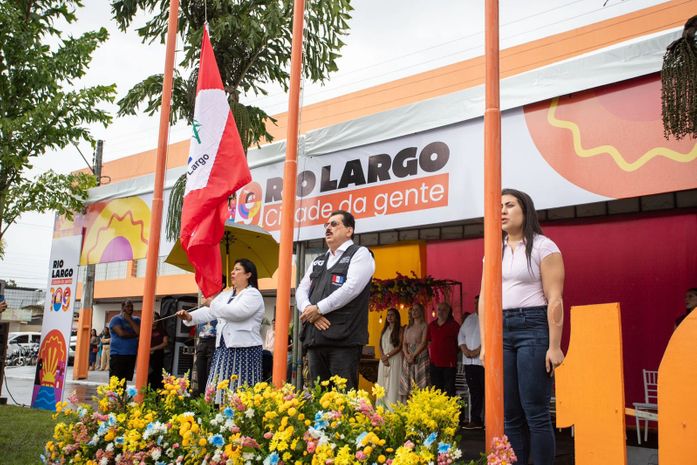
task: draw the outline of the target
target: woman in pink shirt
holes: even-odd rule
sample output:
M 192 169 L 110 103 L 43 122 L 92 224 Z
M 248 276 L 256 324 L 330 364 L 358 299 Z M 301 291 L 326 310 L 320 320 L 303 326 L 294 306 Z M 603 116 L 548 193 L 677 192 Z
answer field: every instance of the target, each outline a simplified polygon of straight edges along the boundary
M 560 347 L 563 319 L 562 295 L 564 280 L 564 267 L 561 253 L 555 243 L 543 235 L 532 199 L 525 192 L 505 188 L 502 192 L 502 275 L 504 386 L 504 428 L 518 459 L 518 463 L 526 464 L 530 455 L 536 465 L 552 465 L 555 457 L 555 437 L 549 408 L 551 395 L 553 370 L 563 361 L 564 356 Z M 480 315 L 481 337 L 484 342 L 484 304 L 480 299 Z M 480 359 L 485 360 L 485 348 L 482 344 Z M 530 434 L 526 438 L 526 428 Z

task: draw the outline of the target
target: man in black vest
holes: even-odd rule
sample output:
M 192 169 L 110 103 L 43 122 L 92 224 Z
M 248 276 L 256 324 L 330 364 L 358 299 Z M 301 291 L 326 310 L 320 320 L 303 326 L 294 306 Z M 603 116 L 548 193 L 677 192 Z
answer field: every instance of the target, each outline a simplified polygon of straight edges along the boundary
M 375 270 L 375 264 L 372 254 L 367 248 L 356 245 L 352 241 L 355 225 L 355 218 L 345 210 L 334 211 L 325 225 L 325 237 L 329 250 L 312 262 L 296 291 L 296 300 L 303 324 L 301 338 L 307 351 L 311 381 L 328 379 L 335 374 L 345 378 L 349 389 L 358 387 L 358 367 L 363 346 L 368 342 L 368 313 L 370 281 Z

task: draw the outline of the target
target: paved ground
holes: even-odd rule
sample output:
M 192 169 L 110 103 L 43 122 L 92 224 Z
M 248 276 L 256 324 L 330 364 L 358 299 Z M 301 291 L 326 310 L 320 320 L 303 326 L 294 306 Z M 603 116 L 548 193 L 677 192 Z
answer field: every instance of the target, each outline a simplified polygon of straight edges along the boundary
M 27 405 L 31 404 L 31 393 L 33 386 L 35 367 L 7 367 L 5 373 L 5 380 L 2 390 L 2 397 L 6 397 L 8 404 Z M 657 439 L 655 431 L 650 432 L 648 442 L 642 443 L 641 447 L 636 447 L 636 432 L 629 429 L 627 433 L 628 453 L 628 465 L 657 465 Z M 72 367 L 69 367 L 66 385 L 66 393 L 76 392 L 80 401 L 89 402 L 96 393 L 97 386 L 106 383 L 108 378 L 108 372 L 90 371 L 87 380 L 73 380 Z M 466 459 L 475 459 L 479 457 L 480 452 L 484 450 L 485 436 L 484 430 L 462 430 L 460 445 Z M 570 428 L 556 432 L 557 448 L 555 465 L 574 465 L 574 449 L 573 438 L 570 433 Z
M 22 367 L 5 367 L 5 377 L 2 389 L 2 397 L 6 398 L 9 405 L 30 405 L 36 366 L 24 366 Z M 68 396 L 74 391 L 82 402 L 90 402 L 92 397 L 96 395 L 97 386 L 107 383 L 108 377 L 108 372 L 96 371 L 90 371 L 86 380 L 73 380 L 73 367 L 68 367 L 66 386 L 64 391 Z

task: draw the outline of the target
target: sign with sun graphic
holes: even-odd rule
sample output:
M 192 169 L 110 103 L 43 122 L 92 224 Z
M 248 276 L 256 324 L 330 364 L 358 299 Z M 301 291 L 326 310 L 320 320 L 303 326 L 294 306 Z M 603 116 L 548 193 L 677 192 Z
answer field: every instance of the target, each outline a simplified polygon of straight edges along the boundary
M 80 235 L 55 238 L 52 245 L 47 297 L 44 310 L 43 326 L 32 395 L 32 407 L 48 410 L 55 410 L 56 403 L 62 400 L 69 352 L 68 343 L 70 339 L 73 316 L 73 299 L 78 277 L 78 269 L 82 239 Z

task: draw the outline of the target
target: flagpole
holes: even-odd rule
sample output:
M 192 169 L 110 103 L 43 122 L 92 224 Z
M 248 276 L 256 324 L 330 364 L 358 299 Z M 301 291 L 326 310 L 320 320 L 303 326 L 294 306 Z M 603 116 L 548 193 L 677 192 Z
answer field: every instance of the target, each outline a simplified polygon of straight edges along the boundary
M 294 0 L 294 7 L 290 83 L 288 118 L 282 197 L 282 210 L 277 297 L 273 367 L 273 384 L 279 388 L 285 383 L 287 375 L 288 331 L 290 323 L 290 296 L 292 265 L 294 220 L 296 188 L 297 164 L 298 120 L 301 70 L 304 11 L 304 0 Z
M 147 255 L 146 270 L 137 359 L 136 376 L 136 387 L 139 393 L 137 398 L 140 402 L 142 398 L 141 391 L 147 384 L 155 297 L 161 226 L 163 203 L 164 177 L 166 168 L 166 155 L 168 142 L 173 73 L 179 5 L 179 0 L 170 0 L 168 27 L 166 44 L 165 67 L 164 71 L 158 143 L 156 158 L 155 180 L 151 210 L 151 219 Z
M 485 259 L 484 268 L 485 340 L 485 394 L 486 448 L 491 447 L 493 438 L 503 436 L 503 358 L 502 335 L 501 226 L 501 123 L 499 85 L 499 0 L 485 0 L 485 51 L 486 73 L 485 81 L 486 103 L 484 118 L 485 134 L 484 157 L 484 187 L 485 193 L 484 226 Z

